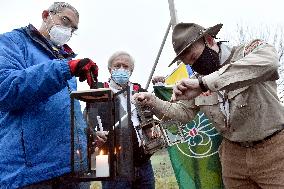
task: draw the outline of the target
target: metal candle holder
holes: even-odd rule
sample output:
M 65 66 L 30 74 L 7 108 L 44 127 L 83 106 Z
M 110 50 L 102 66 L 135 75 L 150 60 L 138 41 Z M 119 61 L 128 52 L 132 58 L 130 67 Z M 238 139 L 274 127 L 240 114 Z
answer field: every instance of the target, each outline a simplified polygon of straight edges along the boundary
M 181 132 L 184 126 L 183 124 L 177 121 L 171 120 L 166 121 L 154 119 L 152 114 L 151 114 L 150 110 L 144 109 L 137 103 L 135 104 L 141 122 L 140 125 L 135 128 L 139 134 L 140 139 L 142 143 L 142 145 L 146 154 L 152 154 L 159 150 L 163 148 L 166 148 L 173 145 L 184 142 L 185 140 L 183 136 L 182 132 Z

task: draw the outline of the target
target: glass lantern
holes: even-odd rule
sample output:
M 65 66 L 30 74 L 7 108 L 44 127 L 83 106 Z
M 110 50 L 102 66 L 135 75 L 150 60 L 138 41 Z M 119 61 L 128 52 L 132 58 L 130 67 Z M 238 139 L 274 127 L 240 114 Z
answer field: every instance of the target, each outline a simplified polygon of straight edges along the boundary
M 139 116 L 140 122 L 139 126 L 135 126 L 136 131 L 139 135 L 144 151 L 147 154 L 152 154 L 166 146 L 165 139 L 158 120 L 154 119 L 152 114 L 149 110 L 145 109 L 144 109 L 137 103 L 135 104 L 138 116 Z
M 119 91 L 116 95 L 110 89 L 104 88 L 97 89 L 93 89 L 85 91 L 75 91 L 70 94 L 71 102 L 71 174 L 71 178 L 80 182 L 89 181 L 116 180 L 114 179 L 125 177 L 129 180 L 133 179 L 134 170 L 131 146 L 132 142 L 131 137 L 131 132 L 124 129 L 121 125 L 122 119 L 120 115 L 120 110 L 121 108 L 118 101 L 118 94 L 123 92 L 129 94 L 129 88 L 123 91 Z M 107 141 L 99 147 L 96 142 L 96 137 L 99 132 L 107 133 Z M 85 124 L 86 128 L 83 135 L 78 133 L 79 131 L 77 126 L 81 124 Z M 81 106 L 85 105 L 84 113 L 80 110 L 75 109 L 75 104 L 79 102 Z M 75 111 L 79 111 L 84 118 L 84 122 L 80 122 L 79 114 Z M 85 139 L 87 146 L 82 146 L 83 142 Z M 127 114 L 124 119 L 129 120 L 129 116 Z
M 140 120 L 140 125 L 135 128 L 139 134 L 140 140 L 142 141 L 142 145 L 146 154 L 152 154 L 159 150 L 185 141 L 182 132 L 181 132 L 184 126 L 183 124 L 177 121 L 172 120 L 164 121 L 160 121 L 154 118 L 150 110 L 144 109 L 137 103 L 135 104 Z

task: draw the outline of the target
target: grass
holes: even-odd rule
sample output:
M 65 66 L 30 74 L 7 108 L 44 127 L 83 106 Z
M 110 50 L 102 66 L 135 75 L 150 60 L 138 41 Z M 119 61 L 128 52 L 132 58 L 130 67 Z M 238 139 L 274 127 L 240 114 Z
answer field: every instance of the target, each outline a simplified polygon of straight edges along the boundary
M 168 154 L 166 150 L 163 150 L 153 155 L 151 159 L 154 171 L 155 177 L 155 182 L 156 180 L 155 186 L 156 184 L 156 189 L 178 189 L 178 185 L 176 181 L 176 180 L 172 167 Z
M 155 183 L 156 189 L 177 189 L 179 188 L 177 183 L 176 180 L 171 164 L 168 154 L 166 150 L 161 150 L 151 157 L 151 161 L 152 163 L 155 176 Z M 101 183 L 99 182 L 93 182 L 91 186 L 91 189 L 101 189 Z

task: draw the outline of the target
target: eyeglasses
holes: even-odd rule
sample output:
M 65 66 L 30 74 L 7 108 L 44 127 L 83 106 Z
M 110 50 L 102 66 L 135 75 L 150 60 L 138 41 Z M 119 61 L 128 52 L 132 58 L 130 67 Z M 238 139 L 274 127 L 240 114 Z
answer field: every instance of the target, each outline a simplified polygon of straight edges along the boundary
M 76 26 L 72 25 L 72 23 L 70 19 L 66 16 L 64 16 L 58 15 L 59 19 L 60 17 L 61 23 L 64 25 L 62 26 L 70 27 L 72 29 L 72 33 L 76 31 L 78 28 Z
M 56 14 L 60 19 L 60 21 L 63 26 L 71 28 L 73 30 L 71 30 L 73 34 L 78 28 L 76 27 L 78 26 L 75 26 L 73 25 L 71 20 L 66 16 L 62 16 L 58 14 Z

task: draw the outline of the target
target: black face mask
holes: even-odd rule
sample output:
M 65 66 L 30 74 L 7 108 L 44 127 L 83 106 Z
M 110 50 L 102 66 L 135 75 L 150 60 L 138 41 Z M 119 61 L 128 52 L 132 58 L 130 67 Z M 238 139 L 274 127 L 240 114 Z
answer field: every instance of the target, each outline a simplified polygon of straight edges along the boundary
M 211 49 L 205 44 L 205 47 L 202 53 L 199 58 L 195 61 L 195 63 L 191 66 L 194 71 L 202 75 L 207 75 L 212 73 L 216 71 L 220 68 L 220 63 L 219 54 L 215 51 Z

